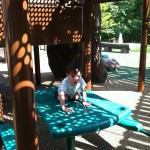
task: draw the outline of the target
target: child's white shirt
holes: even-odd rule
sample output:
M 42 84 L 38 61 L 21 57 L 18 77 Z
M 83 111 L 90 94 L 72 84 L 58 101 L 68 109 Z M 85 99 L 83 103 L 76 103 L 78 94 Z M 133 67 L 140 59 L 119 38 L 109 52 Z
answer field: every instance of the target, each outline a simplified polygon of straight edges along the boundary
M 86 86 L 86 84 L 83 78 L 81 76 L 79 82 L 76 84 L 75 85 L 70 83 L 69 78 L 67 77 L 65 78 L 64 78 L 60 85 L 58 87 L 58 94 L 62 91 L 64 91 L 67 96 L 68 94 L 69 98 L 72 98 L 79 90 L 80 89 L 84 89 Z

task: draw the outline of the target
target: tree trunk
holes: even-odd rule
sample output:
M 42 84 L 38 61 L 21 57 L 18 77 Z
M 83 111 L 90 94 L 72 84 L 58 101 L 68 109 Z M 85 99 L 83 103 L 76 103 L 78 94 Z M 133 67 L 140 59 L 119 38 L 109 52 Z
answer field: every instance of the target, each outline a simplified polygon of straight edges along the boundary
M 92 25 L 92 59 L 91 57 L 92 65 L 92 82 L 102 83 L 106 82 L 107 78 L 108 74 L 107 76 L 107 71 L 104 66 L 101 60 L 101 43 L 100 34 L 100 30 L 101 26 L 100 28 L 101 22 L 100 24 L 101 16 L 100 5 L 98 4 L 93 4 L 93 8 L 92 11 L 93 9 Z

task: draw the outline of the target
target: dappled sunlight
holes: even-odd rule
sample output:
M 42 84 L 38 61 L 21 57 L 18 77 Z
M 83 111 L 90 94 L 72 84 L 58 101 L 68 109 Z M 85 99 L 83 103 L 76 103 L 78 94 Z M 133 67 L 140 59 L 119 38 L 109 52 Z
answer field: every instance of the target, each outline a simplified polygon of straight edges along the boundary
M 0 46 L 2 43 L 3 45 L 5 41 L 3 40 L 5 39 L 4 30 L 3 22 L 4 22 L 2 13 L 2 9 L 1 0 L 0 3 L 0 44 L 1 42 Z
M 103 138 L 111 145 L 117 149 L 131 148 L 132 149 L 143 149 L 143 147 L 147 149 L 149 149 L 150 145 L 150 141 L 149 137 L 148 137 L 142 133 L 138 132 L 134 132 L 117 126 L 114 126 L 105 130 L 101 131 L 99 135 Z M 137 92 L 128 91 L 128 93 L 123 93 L 126 91 L 121 92 L 121 91 L 102 91 L 97 92 L 102 96 L 107 98 L 108 97 L 112 100 L 114 97 L 115 102 L 119 102 L 123 105 L 129 105 L 130 109 L 134 105 L 132 116 L 134 118 L 142 124 L 144 128 L 145 129 L 150 132 L 150 119 L 149 114 L 150 108 L 147 102 L 145 107 L 145 104 L 142 102 L 147 101 L 142 93 L 138 94 L 137 96 L 137 100 L 135 100 L 136 94 Z M 130 93 L 131 95 L 130 99 L 126 99 L 126 98 Z M 121 99 L 118 100 L 115 100 L 119 98 L 119 92 L 121 96 L 122 95 Z M 113 139 L 111 138 L 109 137 L 113 137 Z M 121 100 L 123 99 L 124 97 L 124 100 Z M 104 93 L 104 92 L 105 92 L 105 96 Z M 145 108 L 142 107 L 144 106 Z M 142 111 L 145 110 L 147 111 Z M 124 101 L 124 104 L 123 102 Z
M 58 86 L 60 83 L 60 81 L 56 81 L 54 80 L 52 81 L 45 81 L 40 84 L 44 85 L 55 86 Z
M 93 84 L 93 91 L 103 97 L 116 102 L 125 106 L 128 106 L 132 111 L 132 117 L 138 121 L 143 125 L 144 129 L 150 132 L 150 119 L 149 115 L 150 109 L 150 90 L 149 92 L 150 87 L 149 84 L 145 84 L 145 89 L 144 93 L 138 92 L 137 91 L 137 86 L 136 77 L 135 79 L 131 72 L 137 76 L 137 73 L 138 69 L 131 67 L 126 67 L 126 69 L 120 73 L 118 72 L 113 72 L 109 73 L 114 77 L 110 77 L 106 83 L 102 84 Z M 144 146 L 148 150 L 150 146 L 150 141 L 149 137 L 148 137 L 142 133 L 138 132 L 134 132 L 129 130 L 118 127 L 117 127 L 118 132 L 119 130 L 120 135 L 115 133 L 118 133 L 114 127 L 111 128 L 106 131 L 110 132 L 102 131 L 100 134 L 101 137 L 105 139 L 108 143 L 113 144 L 118 149 L 126 148 L 133 149 L 143 149 Z M 150 79 L 149 74 L 146 74 L 146 78 L 149 83 Z M 109 138 L 112 136 L 115 138 L 115 141 Z M 124 75 L 128 77 L 129 78 L 123 78 L 122 76 Z M 127 71 L 129 68 L 129 72 L 126 72 L 126 74 L 124 74 L 127 68 Z M 117 76 L 113 76 L 113 74 L 117 74 Z
M 144 129 L 145 129 L 150 132 L 150 119 L 149 115 L 150 109 L 150 99 L 149 101 L 150 92 L 145 93 L 141 94 L 141 97 L 140 95 L 139 100 L 137 104 L 136 105 L 135 109 L 133 111 L 132 117 L 134 118 L 142 124 Z M 128 145 L 127 148 L 133 147 L 132 148 L 132 149 L 134 148 L 143 149 L 143 145 L 145 149 L 149 149 L 150 145 L 150 139 L 145 135 L 139 132 L 133 132 L 133 133 L 127 130 L 123 135 L 124 135 L 124 139 L 121 140 L 120 143 L 122 145 L 117 148 L 126 147 L 125 143 L 124 142 L 125 140 L 128 141 Z
M 28 10 L 27 17 L 26 17 L 29 23 L 30 29 L 31 38 L 31 42 L 33 45 L 38 43 L 39 45 L 46 44 L 56 44 L 73 43 L 77 43 L 81 42 L 82 36 L 82 8 L 81 6 L 75 7 L 73 6 L 75 6 L 74 2 L 70 1 L 54 0 L 29 0 L 28 3 Z M 24 1 L 23 6 L 23 7 L 26 11 L 26 4 Z M 74 9 L 71 9 L 71 7 L 74 7 Z
M 32 70 L 33 65 L 32 64 L 31 51 L 31 47 L 28 40 L 28 35 L 25 33 L 24 33 L 21 38 L 21 41 L 19 41 L 19 39 L 14 42 L 11 47 L 10 50 L 11 57 L 15 57 L 16 54 L 18 61 L 18 63 L 16 60 L 16 64 L 12 64 L 15 66 L 11 66 L 12 68 L 11 72 L 14 79 L 15 80 L 17 76 L 22 72 L 20 71 L 24 69 L 24 66 L 30 66 L 28 67 Z M 16 84 L 14 88 L 14 92 L 16 92 L 20 90 L 21 88 L 30 87 L 32 89 L 34 89 L 34 84 L 31 82 L 33 81 L 25 80 L 23 81 L 22 81 Z
M 121 66 L 119 70 L 115 72 L 109 72 L 109 76 L 110 78 L 119 79 L 124 81 L 135 82 L 137 83 L 138 81 L 139 69 L 137 68 L 129 67 L 125 66 Z M 145 84 L 150 84 L 150 68 L 146 68 L 146 73 Z
M 132 143 L 134 143 L 134 145 L 138 145 L 140 143 L 141 146 L 140 147 L 143 145 L 146 146 L 147 145 L 148 146 L 147 149 L 149 147 L 149 143 L 148 143 L 144 141 L 140 141 L 137 139 L 129 138 L 129 141 Z M 129 146 L 126 147 L 132 149 L 133 149 L 133 145 Z M 135 147 L 134 146 L 134 148 L 135 148 Z M 138 148 L 138 147 L 137 146 L 137 148 Z
M 15 137 L 13 128 L 11 126 L 7 125 L 0 125 L 1 131 L 1 138 L 6 140 L 4 140 L 4 145 L 9 149 L 15 149 L 16 148 L 16 144 L 15 140 L 14 136 Z
M 130 109 L 124 106 L 114 103 L 92 93 L 93 92 L 87 91 L 88 98 L 87 100 L 92 103 L 93 103 L 92 106 L 88 107 L 84 107 L 80 101 L 75 101 L 65 104 L 69 107 L 72 108 L 75 112 L 71 114 L 67 114 L 61 110 L 60 104 L 57 99 L 57 98 L 54 93 L 58 89 L 55 87 L 50 87 L 52 88 L 47 88 L 40 90 L 36 90 L 35 93 L 36 107 L 37 113 L 41 115 L 42 119 L 45 121 L 48 126 L 50 130 L 52 138 L 53 137 L 63 137 L 77 135 L 88 133 L 106 128 L 112 126 L 122 119 L 122 118 L 130 116 L 131 111 L 130 110 Z M 50 100 L 47 98 L 50 97 Z
M 111 90 L 118 91 L 137 91 L 137 85 L 138 87 L 137 83 L 133 82 L 126 81 L 121 79 L 108 78 L 108 81 L 105 83 L 100 83 L 102 84 L 97 83 L 93 83 L 92 88 L 93 91 L 97 91 L 102 90 L 103 92 L 103 90 L 107 91 Z
M 27 11 L 26 18 L 29 23 L 31 42 L 33 45 L 38 43 L 39 45 L 42 44 L 52 44 L 73 43 L 77 43 L 81 42 L 82 38 L 82 9 L 82 5 L 78 5 L 78 4 L 78 3 L 70 1 L 54 0 L 27 0 L 29 1 L 24 0 L 22 4 L 22 10 Z M 0 44 L 2 47 L 6 47 L 5 46 L 4 25 L 3 24 L 2 5 L 0 1 Z M 72 6 L 75 9 L 71 9 Z M 77 4 L 78 6 L 77 8 L 76 6 Z
M 35 25 L 40 25 L 42 30 L 45 30 L 48 25 L 49 25 L 50 21 L 52 21 L 53 17 L 53 14 L 58 6 L 59 6 L 59 0 L 52 1 L 48 0 L 47 1 L 37 0 L 29 0 L 28 4 L 29 6 L 29 13 L 28 11 L 29 18 L 30 30 L 32 30 L 33 29 Z M 61 11 L 64 9 L 62 7 Z M 61 6 L 63 7 L 65 6 Z
M 150 96 L 150 93 L 146 94 L 145 92 L 140 98 L 140 100 L 138 104 L 134 113 L 139 116 L 137 117 L 141 123 L 145 125 L 145 126 L 149 128 L 148 130 L 150 131 L 150 118 L 149 114 L 150 110 L 150 102 L 149 98 L 146 98 Z
M 6 113 L 8 114 L 4 114 L 5 121 L 6 120 L 13 121 L 13 114 L 10 112 Z

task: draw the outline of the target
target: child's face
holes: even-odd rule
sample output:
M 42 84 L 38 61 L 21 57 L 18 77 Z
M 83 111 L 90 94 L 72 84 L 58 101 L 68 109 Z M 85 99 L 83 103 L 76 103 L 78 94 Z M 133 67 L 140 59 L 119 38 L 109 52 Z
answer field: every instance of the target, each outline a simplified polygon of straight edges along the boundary
M 80 71 L 76 74 L 72 73 L 67 74 L 67 76 L 69 79 L 70 83 L 75 85 L 76 84 L 79 82 L 81 76 L 81 72 Z

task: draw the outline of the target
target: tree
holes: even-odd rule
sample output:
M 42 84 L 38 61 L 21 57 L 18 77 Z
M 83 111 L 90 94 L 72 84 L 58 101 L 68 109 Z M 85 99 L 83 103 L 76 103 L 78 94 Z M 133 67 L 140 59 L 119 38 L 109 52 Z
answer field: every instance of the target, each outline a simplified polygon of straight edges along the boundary
M 102 14 L 102 18 L 105 18 L 108 14 L 110 15 L 109 18 L 108 23 L 104 22 L 106 21 L 102 19 L 102 30 L 104 27 L 108 27 L 107 30 L 111 29 L 112 30 L 113 30 L 115 34 L 114 34 L 117 39 L 119 35 L 119 33 L 121 33 L 123 34 L 123 38 L 125 42 L 140 42 L 141 33 L 142 15 L 142 7 L 143 1 L 141 0 L 133 0 L 131 1 L 122 1 L 109 3 L 101 4 L 101 7 L 104 8 L 108 8 L 106 9 L 102 9 Z M 105 36 L 106 37 L 105 35 L 108 32 L 104 30 L 105 34 L 102 32 L 102 39 L 104 36 L 104 39 L 107 40 L 110 38 L 112 38 L 112 35 L 111 35 L 106 39 Z M 111 23 L 112 21 L 114 23 L 112 27 Z M 106 25 L 109 24 L 110 24 L 110 28 Z
M 93 15 L 92 20 L 92 52 L 91 56 L 92 54 L 91 60 L 92 72 L 91 77 L 92 75 L 92 80 L 93 82 L 102 83 L 106 82 L 108 74 L 107 75 L 107 71 L 104 66 L 101 60 L 101 41 L 100 37 L 101 33 L 100 34 L 101 24 L 101 11 L 99 5 L 100 4 L 93 4 L 93 8 L 92 11 Z
M 102 12 L 100 16 L 101 16 L 101 34 L 104 42 L 105 40 L 108 41 L 108 39 L 109 39 L 115 36 L 115 32 L 114 31 L 116 24 L 112 18 L 112 14 L 110 10 L 111 3 L 102 3 L 100 6 L 101 12 Z

